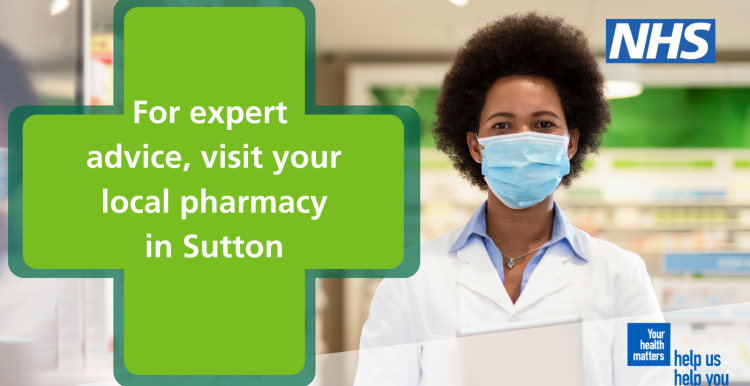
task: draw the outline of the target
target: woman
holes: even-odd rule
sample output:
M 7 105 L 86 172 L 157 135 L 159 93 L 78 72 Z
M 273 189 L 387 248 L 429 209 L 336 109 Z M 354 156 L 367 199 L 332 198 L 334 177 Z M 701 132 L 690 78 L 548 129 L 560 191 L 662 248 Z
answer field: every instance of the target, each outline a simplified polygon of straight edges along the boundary
M 421 265 L 415 276 L 404 279 L 385 279 L 377 290 L 371 306 L 371 314 L 362 333 L 357 385 L 456 384 L 457 360 L 427 342 L 455 336 L 458 329 L 577 314 L 586 322 L 609 321 L 613 323 L 584 323 L 584 378 L 587 385 L 630 385 L 642 383 L 644 374 L 626 366 L 626 317 L 644 316 L 641 320 L 662 321 L 659 306 L 641 257 L 592 237 L 572 226 L 554 200 L 555 188 L 569 186 L 581 173 L 587 156 L 598 149 L 610 119 L 603 78 L 583 32 L 559 19 L 532 14 L 508 16 L 477 31 L 459 51 L 443 82 L 437 106 L 434 133 L 438 149 L 446 153 L 459 173 L 475 186 L 488 192 L 488 198 L 466 225 L 421 245 Z

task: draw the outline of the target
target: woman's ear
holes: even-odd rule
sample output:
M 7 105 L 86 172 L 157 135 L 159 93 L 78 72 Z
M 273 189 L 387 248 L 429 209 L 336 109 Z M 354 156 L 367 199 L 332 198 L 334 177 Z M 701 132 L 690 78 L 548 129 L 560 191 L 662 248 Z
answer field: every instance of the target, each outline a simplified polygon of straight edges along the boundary
M 580 134 L 578 129 L 571 129 L 570 132 L 568 148 L 568 153 L 569 159 L 572 159 L 573 157 L 576 153 L 578 148 L 578 144 L 579 136 Z
M 467 143 L 473 159 L 478 163 L 482 163 L 482 155 L 481 151 L 482 147 L 479 143 L 477 137 L 477 133 L 472 131 L 466 132 L 467 139 Z

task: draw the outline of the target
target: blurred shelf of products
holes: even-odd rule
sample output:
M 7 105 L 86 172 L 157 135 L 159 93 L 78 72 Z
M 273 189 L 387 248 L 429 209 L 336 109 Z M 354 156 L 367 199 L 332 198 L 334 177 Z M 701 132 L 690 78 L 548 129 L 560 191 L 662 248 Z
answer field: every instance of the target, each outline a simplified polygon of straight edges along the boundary
M 38 103 L 44 105 L 71 105 L 76 104 L 111 105 L 113 100 L 113 52 L 112 11 L 116 0 L 92 0 L 6 2 L 2 4 L 4 28 L 0 32 L 0 45 L 21 64 L 19 77 L 28 77 L 34 101 L 22 100 L 23 104 Z M 63 386 L 114 380 L 113 371 L 113 333 L 114 295 L 113 280 L 109 279 L 34 279 L 35 288 L 21 287 L 17 296 L 27 296 L 28 307 L 21 310 L 2 310 L 33 326 L 37 319 L 48 316 L 23 345 L 0 337 L 0 357 L 13 360 L 0 362 L 0 384 L 10 384 L 44 386 Z M 13 58 L 2 57 L 4 65 Z

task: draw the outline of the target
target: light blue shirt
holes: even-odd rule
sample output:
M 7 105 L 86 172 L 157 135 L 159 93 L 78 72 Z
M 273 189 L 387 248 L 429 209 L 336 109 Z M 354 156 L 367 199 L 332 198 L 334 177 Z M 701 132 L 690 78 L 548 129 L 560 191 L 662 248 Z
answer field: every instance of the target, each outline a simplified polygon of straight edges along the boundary
M 585 261 L 589 260 L 582 253 L 578 242 L 576 236 L 574 228 L 558 205 L 554 202 L 554 216 L 552 234 L 551 239 L 545 243 L 528 263 L 525 268 L 521 284 L 521 291 L 523 291 L 532 273 L 543 257 L 548 248 L 561 242 L 561 247 L 570 249 L 574 256 Z M 505 279 L 503 265 L 505 260 L 502 256 L 500 251 L 486 232 L 486 219 L 487 201 L 475 212 L 449 251 L 453 252 L 463 248 L 469 241 L 473 237 L 481 237 L 492 262 L 504 285 Z

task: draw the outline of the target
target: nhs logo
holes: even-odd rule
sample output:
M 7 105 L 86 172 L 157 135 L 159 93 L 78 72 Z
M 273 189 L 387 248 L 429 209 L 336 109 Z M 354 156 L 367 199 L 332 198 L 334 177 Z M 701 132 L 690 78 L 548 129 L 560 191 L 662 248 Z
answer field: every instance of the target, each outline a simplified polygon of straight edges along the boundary
M 715 48 L 716 24 L 715 19 L 606 19 L 606 63 L 715 63 Z

